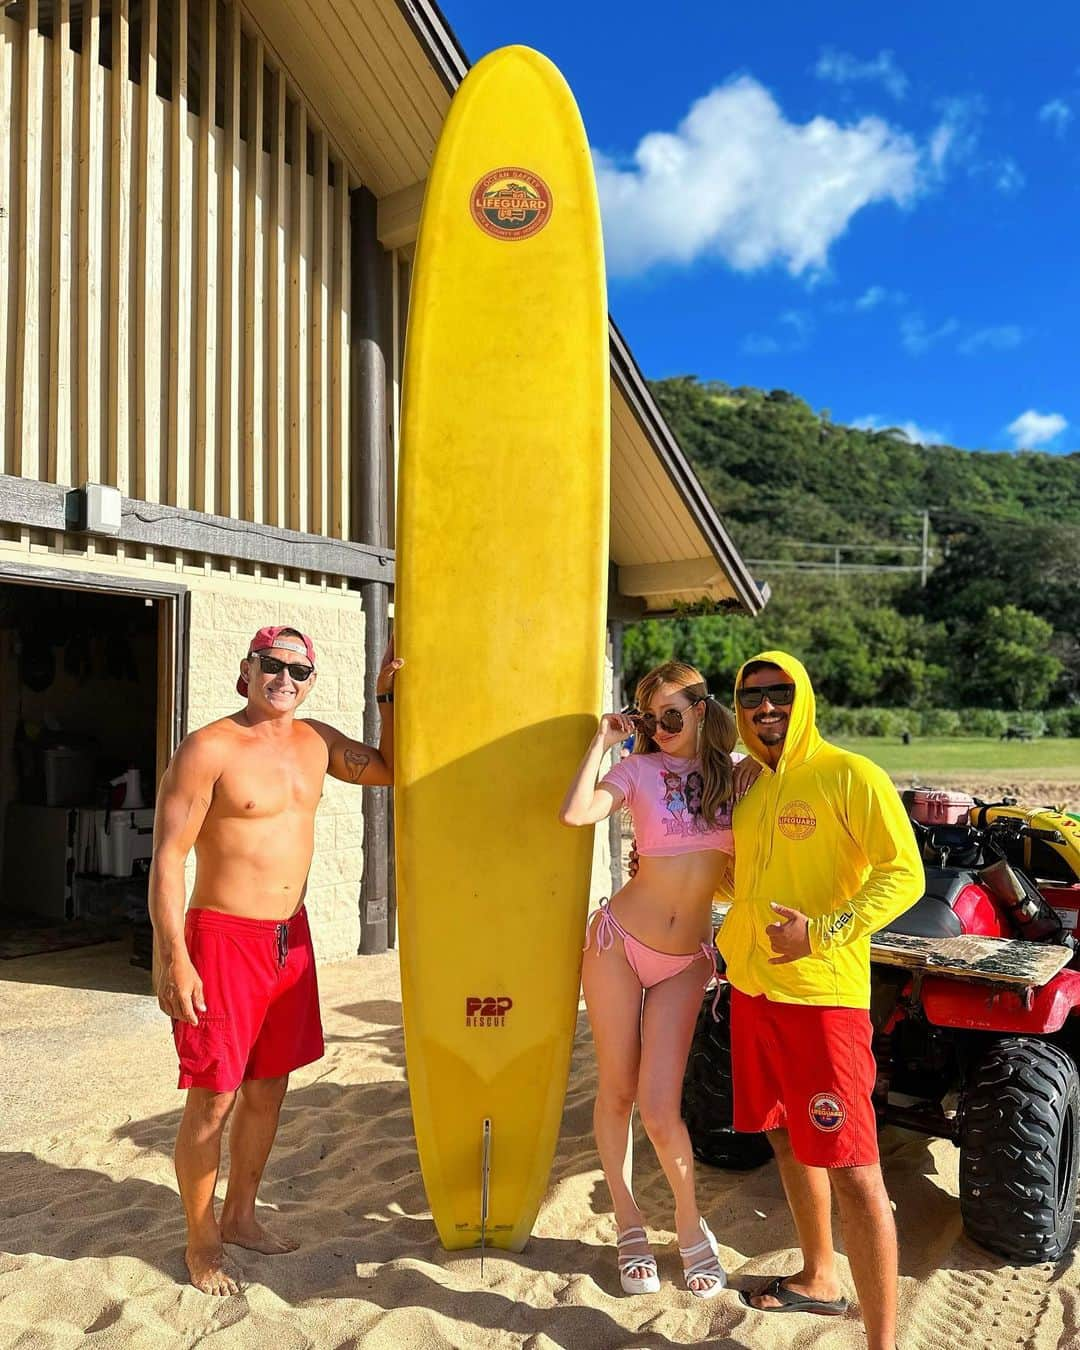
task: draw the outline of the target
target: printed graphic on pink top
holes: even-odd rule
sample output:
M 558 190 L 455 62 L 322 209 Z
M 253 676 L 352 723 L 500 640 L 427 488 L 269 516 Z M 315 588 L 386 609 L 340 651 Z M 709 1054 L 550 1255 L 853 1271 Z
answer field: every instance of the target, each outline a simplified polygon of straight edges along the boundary
M 730 803 L 722 809 L 715 821 L 707 821 L 702 812 L 704 780 L 699 761 L 655 753 L 631 755 L 612 768 L 600 782 L 620 792 L 632 816 L 638 852 L 642 856 L 666 856 L 705 849 L 733 852 Z

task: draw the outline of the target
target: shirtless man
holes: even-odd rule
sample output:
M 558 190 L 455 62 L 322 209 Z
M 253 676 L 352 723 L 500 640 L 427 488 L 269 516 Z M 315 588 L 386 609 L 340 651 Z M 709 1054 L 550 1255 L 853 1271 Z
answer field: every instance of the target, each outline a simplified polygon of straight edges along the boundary
M 211 1295 L 238 1293 L 238 1273 L 225 1256 L 223 1242 L 272 1255 L 296 1250 L 297 1242 L 269 1231 L 255 1218 L 256 1193 L 271 1149 L 290 1072 L 321 1057 L 323 1045 L 314 960 L 304 901 L 313 848 L 315 815 L 326 774 L 353 784 L 389 785 L 393 778 L 392 682 L 402 663 L 388 646 L 376 684 L 382 724 L 378 750 L 351 739 L 324 723 L 294 718 L 317 680 L 313 642 L 294 628 L 266 627 L 255 634 L 241 663 L 237 691 L 246 698 L 246 707 L 187 736 L 174 754 L 157 797 L 149 910 L 155 931 L 155 984 L 160 1007 L 171 1019 L 187 1101 L 175 1144 L 175 1166 L 187 1224 L 186 1263 L 192 1285 Z M 213 1211 L 224 1127 L 230 1116 L 230 1171 L 219 1225 Z M 185 918 L 185 859 L 194 846 L 198 871 Z

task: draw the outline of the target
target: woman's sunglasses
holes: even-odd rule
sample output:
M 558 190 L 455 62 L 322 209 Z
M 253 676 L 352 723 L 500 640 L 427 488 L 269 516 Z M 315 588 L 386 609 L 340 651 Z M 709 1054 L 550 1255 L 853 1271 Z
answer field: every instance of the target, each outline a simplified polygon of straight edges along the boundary
M 300 663 L 288 663 L 268 655 L 256 654 L 262 673 L 275 676 L 287 669 L 291 678 L 298 682 L 305 682 L 314 672 L 314 667 Z
M 682 731 L 684 726 L 684 710 L 671 707 L 664 710 L 659 719 L 652 713 L 639 713 L 632 705 L 622 711 L 648 738 L 654 737 L 658 727 L 669 734 L 676 734 Z M 703 700 L 699 697 L 690 704 L 691 708 Z
M 788 707 L 793 703 L 796 686 L 792 683 L 781 683 L 776 685 L 740 688 L 737 693 L 737 699 L 740 706 L 747 709 L 758 708 L 766 697 L 774 707 Z

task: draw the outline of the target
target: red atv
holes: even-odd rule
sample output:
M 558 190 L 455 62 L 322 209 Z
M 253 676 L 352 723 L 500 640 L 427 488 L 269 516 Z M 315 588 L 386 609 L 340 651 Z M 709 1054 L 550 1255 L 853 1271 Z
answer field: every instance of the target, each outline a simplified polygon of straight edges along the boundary
M 950 1139 L 960 1147 L 960 1206 L 965 1230 L 976 1242 L 1019 1265 L 1060 1259 L 1072 1240 L 1080 1157 L 1080 955 L 1080 822 L 1053 809 L 1025 810 L 1010 801 L 988 805 L 964 798 L 962 819 L 927 819 L 924 793 L 905 794 L 926 866 L 926 894 L 873 940 L 871 1009 L 878 1071 L 874 1097 L 879 1121 Z M 744 1169 L 762 1164 L 772 1153 L 765 1136 L 733 1132 L 727 996 L 721 998 L 715 1022 L 709 994 L 698 1020 L 683 1088 L 683 1110 L 696 1158 L 717 1167 Z

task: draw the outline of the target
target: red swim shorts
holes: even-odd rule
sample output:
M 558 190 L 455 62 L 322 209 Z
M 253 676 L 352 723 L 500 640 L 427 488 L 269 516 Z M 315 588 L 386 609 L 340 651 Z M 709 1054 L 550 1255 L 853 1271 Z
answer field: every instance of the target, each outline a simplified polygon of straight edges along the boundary
M 280 1077 L 321 1057 L 324 1051 L 314 956 L 306 913 L 303 908 L 285 923 L 240 917 L 195 907 L 186 915 L 185 936 L 190 958 L 203 983 L 205 1014 L 197 1011 L 198 1027 L 174 1019 L 173 1032 L 180 1065 L 179 1088 L 204 1088 L 217 1092 L 234 1091 L 244 1080 Z
M 830 1168 L 871 1165 L 879 1158 L 872 1094 L 876 1075 L 869 1013 L 863 1009 L 772 1002 L 764 996 L 751 997 L 731 988 L 731 1043 L 735 1130 L 747 1132 L 786 1128 L 795 1158 L 805 1165 Z

